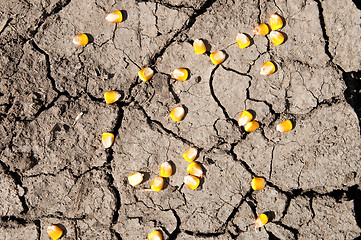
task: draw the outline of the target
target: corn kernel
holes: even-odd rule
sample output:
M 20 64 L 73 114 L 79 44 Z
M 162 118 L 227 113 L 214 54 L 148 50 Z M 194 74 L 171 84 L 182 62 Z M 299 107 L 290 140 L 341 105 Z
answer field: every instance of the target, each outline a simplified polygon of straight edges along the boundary
M 271 31 L 270 36 L 269 36 L 272 43 L 277 46 L 278 45 L 282 44 L 284 42 L 284 38 L 283 34 L 277 31 Z
M 162 163 L 160 167 L 159 174 L 162 177 L 170 177 L 172 174 L 172 166 L 169 162 L 165 162 L 163 163 Z
M 193 47 L 195 53 L 198 54 L 202 54 L 206 52 L 206 47 L 203 41 L 199 39 L 195 39 L 197 40 L 194 40 Z
M 189 175 L 184 177 L 184 184 L 189 188 L 193 190 L 197 188 L 198 187 L 200 183 L 200 179 L 198 177 L 191 175 Z
M 248 132 L 252 132 L 254 131 L 259 127 L 259 123 L 255 121 L 252 121 L 248 123 L 244 126 L 245 131 Z
M 107 14 L 105 18 L 108 22 L 113 23 L 118 23 L 122 22 L 123 19 L 121 11 L 117 10 L 112 12 L 111 12 Z
M 196 162 L 193 162 L 189 164 L 187 168 L 187 172 L 192 175 L 199 177 L 203 177 L 203 170 L 201 166 Z
M 163 239 L 162 236 L 161 232 L 159 231 L 155 231 L 151 232 L 148 236 L 148 240 L 161 240 Z
M 251 186 L 253 190 L 260 190 L 264 188 L 265 186 L 265 180 L 262 178 L 253 178 L 251 182 Z
M 266 76 L 267 76 L 274 73 L 275 71 L 275 66 L 272 62 L 268 61 L 269 62 L 264 63 L 261 68 L 260 73 L 261 75 Z
M 211 62 L 215 65 L 217 65 L 221 63 L 225 60 L 226 56 L 224 52 L 222 51 L 216 51 L 210 54 L 210 56 Z
M 151 189 L 154 191 L 158 192 L 162 190 L 164 185 L 164 181 L 163 177 L 159 176 L 158 176 L 156 177 L 155 177 L 151 183 Z
M 259 25 L 253 29 L 254 34 L 257 35 L 267 35 L 269 32 L 269 28 L 267 24 L 262 23 L 262 24 Z
M 238 119 L 238 124 L 239 126 L 243 126 L 245 125 L 253 119 L 253 115 L 248 111 L 246 111 L 246 110 L 242 112 Z
M 114 141 L 114 134 L 112 133 L 106 132 L 102 134 L 102 143 L 105 149 L 106 148 L 110 148 L 112 145 Z
M 130 174 L 128 177 L 128 180 L 129 184 L 135 187 L 136 186 L 140 184 L 143 180 L 143 174 L 139 172 L 135 172 L 137 173 Z
M 138 71 L 138 75 L 141 80 L 145 82 L 151 79 L 154 73 L 154 72 L 151 68 L 147 67 L 145 68 L 144 68 Z
M 181 106 L 178 106 L 174 108 L 171 112 L 169 116 L 175 121 L 181 121 L 183 118 L 185 113 L 185 109 Z
M 265 225 L 268 221 L 268 216 L 265 214 L 260 214 L 256 220 L 255 223 L 255 228 L 259 228 Z
M 171 73 L 172 78 L 173 78 L 180 81 L 186 81 L 188 77 L 188 70 L 183 68 L 178 68 L 174 69 Z
M 52 240 L 56 240 L 60 238 L 63 234 L 63 232 L 59 227 L 55 225 L 52 225 L 47 228 L 47 232 L 49 236 Z
M 286 120 L 282 122 L 277 125 L 276 130 L 280 132 L 287 132 L 291 130 L 292 130 L 293 126 L 292 127 L 292 122 L 290 120 Z
M 240 33 L 238 33 L 236 39 L 237 43 L 240 49 L 241 48 L 245 48 L 249 46 L 251 42 L 249 38 L 246 34 Z
M 121 94 L 119 92 L 115 91 L 109 91 L 104 93 L 104 97 L 107 104 L 111 104 L 117 101 L 121 98 Z
M 276 30 L 282 28 L 283 26 L 283 21 L 282 19 L 278 14 L 274 13 L 272 14 L 271 15 L 269 20 L 269 24 L 272 30 Z
M 198 154 L 198 149 L 194 147 L 192 147 L 187 150 L 187 151 L 183 153 L 183 158 L 188 162 L 192 162 L 197 158 Z
M 73 38 L 73 43 L 78 46 L 84 46 L 88 44 L 89 40 L 87 35 L 83 33 L 81 34 L 75 35 Z

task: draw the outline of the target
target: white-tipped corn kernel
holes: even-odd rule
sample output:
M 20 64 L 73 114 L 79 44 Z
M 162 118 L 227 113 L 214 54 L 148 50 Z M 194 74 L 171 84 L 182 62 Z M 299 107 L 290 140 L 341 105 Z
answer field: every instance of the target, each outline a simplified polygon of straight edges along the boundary
M 171 73 L 172 78 L 173 78 L 180 81 L 186 81 L 188 77 L 188 70 L 183 68 L 178 68 L 174 69 Z
M 283 21 L 282 19 L 278 14 L 274 13 L 272 14 L 271 15 L 269 21 L 270 28 L 273 30 L 275 30 L 279 29 L 283 27 Z
M 168 162 L 163 162 L 160 167 L 159 174 L 162 177 L 170 177 L 172 174 L 172 165 Z
M 59 227 L 55 225 L 52 225 L 47 228 L 47 232 L 49 236 L 52 240 L 56 240 L 60 238 L 63 234 L 63 232 Z
M 105 132 L 102 135 L 102 143 L 104 147 L 105 148 L 109 148 L 113 145 L 114 139 L 114 135 L 113 133 Z
M 171 116 L 169 117 L 175 121 L 181 121 L 183 118 L 185 113 L 185 109 L 182 106 L 178 106 L 174 108 L 171 112 L 169 116 Z
M 265 214 L 260 214 L 256 220 L 255 223 L 255 228 L 259 228 L 265 225 L 268 221 L 268 216 Z
M 138 75 L 141 80 L 145 82 L 151 79 L 154 73 L 154 72 L 151 68 L 147 67 L 145 68 L 144 68 L 138 71 Z
M 278 45 L 282 44 L 284 42 L 284 38 L 283 34 L 277 31 L 271 31 L 270 35 L 269 36 L 272 43 L 277 46 Z
M 73 38 L 73 43 L 78 46 L 84 46 L 88 44 L 89 40 L 87 35 L 83 33 L 81 34 L 75 35 Z
M 264 76 L 267 76 L 274 73 L 276 69 L 274 64 L 272 62 L 268 61 L 261 66 L 260 74 Z
M 210 56 L 211 62 L 215 65 L 217 65 L 221 63 L 225 60 L 226 56 L 224 52 L 222 51 L 216 51 L 210 54 Z
M 269 32 L 269 28 L 267 24 L 262 23 L 262 24 L 259 25 L 253 29 L 254 34 L 257 35 L 267 35 Z
M 183 153 L 183 158 L 188 162 L 192 162 L 197 158 L 198 154 L 198 149 L 194 147 L 192 147 L 187 150 L 187 151 Z
M 253 119 L 253 115 L 248 111 L 246 111 L 246 110 L 242 112 L 238 119 L 238 124 L 239 126 L 243 126 L 245 125 Z
M 143 174 L 139 172 L 135 172 L 137 173 L 130 174 L 128 177 L 128 180 L 129 184 L 135 187 L 136 186 L 140 184 L 143 180 Z
M 115 91 L 109 91 L 104 93 L 104 97 L 107 104 L 111 104 L 117 101 L 121 98 L 121 94 L 119 92 Z
M 264 188 L 265 187 L 265 183 L 266 183 L 264 179 L 262 178 L 253 178 L 251 182 L 251 186 L 253 190 L 260 190 Z
M 291 130 L 292 130 L 293 127 L 292 122 L 293 121 L 287 120 L 284 121 L 280 123 L 276 126 L 276 130 L 280 132 L 287 132 Z
M 108 22 L 113 23 L 118 23 L 122 22 L 123 18 L 121 11 L 117 10 L 112 12 L 111 12 L 107 14 L 105 18 Z
M 158 192 L 162 190 L 164 185 L 164 181 L 163 177 L 159 176 L 158 176 L 156 177 L 155 177 L 151 183 L 151 189 L 154 191 Z
M 256 130 L 259 126 L 259 123 L 256 121 L 250 121 L 252 122 L 248 122 L 244 127 L 245 131 L 248 132 L 252 132 Z
M 191 175 L 189 175 L 184 177 L 184 184 L 189 188 L 193 190 L 197 188 L 198 187 L 200 183 L 200 179 L 198 177 Z
M 236 38 L 237 44 L 239 47 L 240 48 L 245 48 L 249 46 L 251 42 L 249 38 L 246 34 L 242 33 L 238 33 Z
M 195 53 L 198 54 L 202 54 L 206 52 L 206 47 L 203 41 L 199 39 L 195 39 L 197 40 L 194 40 L 193 47 Z
M 203 174 L 203 170 L 201 166 L 196 162 L 193 162 L 189 164 L 187 168 L 187 172 L 192 175 L 199 177 L 203 177 L 204 176 Z
M 159 231 L 155 231 L 151 232 L 148 236 L 148 240 L 161 240 L 163 239 L 162 236 L 161 232 Z

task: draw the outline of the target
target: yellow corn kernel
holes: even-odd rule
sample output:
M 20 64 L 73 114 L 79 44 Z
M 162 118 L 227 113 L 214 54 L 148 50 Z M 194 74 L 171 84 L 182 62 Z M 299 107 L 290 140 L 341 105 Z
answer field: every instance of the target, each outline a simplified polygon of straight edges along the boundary
M 187 172 L 192 175 L 199 177 L 203 177 L 204 176 L 203 174 L 203 170 L 201 166 L 196 162 L 193 162 L 189 164 L 187 168 Z
M 121 98 L 121 94 L 119 92 L 115 91 L 108 91 L 104 93 L 104 97 L 107 104 L 111 104 L 117 101 Z
M 267 24 L 262 23 L 262 24 L 259 25 L 253 29 L 254 34 L 257 35 L 267 35 L 269 32 L 269 28 Z
M 172 166 L 169 162 L 165 162 L 163 163 L 162 163 L 160 167 L 159 174 L 162 177 L 170 177 L 172 174 Z
M 106 148 L 110 148 L 112 145 L 114 141 L 114 135 L 113 133 L 105 132 L 102 135 L 102 143 L 105 149 Z
M 117 10 L 112 12 L 111 12 L 107 14 L 105 18 L 108 22 L 113 23 L 118 23 L 122 22 L 123 19 L 121 11 Z
M 240 33 L 238 33 L 236 39 L 237 43 L 240 49 L 241 48 L 245 48 L 249 46 L 251 42 L 249 38 L 246 34 Z
M 60 238 L 63 234 L 63 232 L 59 227 L 55 225 L 52 225 L 47 228 L 47 232 L 49 236 L 52 240 L 56 240 Z
M 245 131 L 248 132 L 252 132 L 254 131 L 259 127 L 259 123 L 255 121 L 252 121 L 248 123 L 244 126 Z
M 265 180 L 262 178 L 253 178 L 251 182 L 251 186 L 253 190 L 260 190 L 264 188 L 265 186 Z
M 268 61 L 262 65 L 260 72 L 261 75 L 266 76 L 267 76 L 274 73 L 275 71 L 275 66 L 272 62 Z
M 256 220 L 255 223 L 255 228 L 259 228 L 265 225 L 268 221 L 268 216 L 265 214 L 260 214 Z
M 194 40 L 193 47 L 195 53 L 198 54 L 202 54 L 206 52 L 206 47 L 203 41 L 199 39 L 195 39 L 197 40 Z
M 159 176 L 158 176 L 156 177 L 155 177 L 151 183 L 151 189 L 154 191 L 158 192 L 162 190 L 164 185 L 164 181 L 163 177 Z
M 189 188 L 193 190 L 197 188 L 198 187 L 200 183 L 200 179 L 198 177 L 191 175 L 189 175 L 184 177 L 184 184 Z
M 226 56 L 224 52 L 222 51 L 216 51 L 210 54 L 210 56 L 211 62 L 215 65 L 217 65 L 221 63 L 225 60 Z
M 143 174 L 139 172 L 135 172 L 137 173 L 130 174 L 128 177 L 128 180 L 129 184 L 135 187 L 136 186 L 140 184 L 143 180 Z
M 292 122 L 290 120 L 286 120 L 282 122 L 277 125 L 276 130 L 280 132 L 287 132 L 291 130 L 292 130 L 293 126 L 292 127 Z
M 73 43 L 78 46 L 84 46 L 88 44 L 89 40 L 87 35 L 83 33 L 81 34 L 75 35 L 73 38 Z
M 187 150 L 187 151 L 183 153 L 183 158 L 188 162 L 192 162 L 197 158 L 198 154 L 198 149 L 194 147 L 192 147 Z
M 188 77 L 188 70 L 183 68 L 178 68 L 174 69 L 171 73 L 172 78 L 173 78 L 180 81 L 186 81 Z
M 277 46 L 278 45 L 282 44 L 284 42 L 284 38 L 283 34 L 277 31 L 271 31 L 270 36 L 269 36 L 272 43 Z
M 174 108 L 171 112 L 169 116 L 175 121 L 181 121 L 183 118 L 185 113 L 185 109 L 181 106 L 178 106 Z
M 147 67 L 145 68 L 144 68 L 138 71 L 138 75 L 141 80 L 145 82 L 151 79 L 154 73 L 154 72 L 151 68 Z
M 253 115 L 248 111 L 246 111 L 246 110 L 242 112 L 238 119 L 238 124 L 239 126 L 243 126 L 245 125 L 253 119 Z
M 271 15 L 269 21 L 270 28 L 273 30 L 275 30 L 279 29 L 283 27 L 283 21 L 282 19 L 278 14 L 274 13 L 272 14 Z
M 151 232 L 148 236 L 148 240 L 161 240 L 163 239 L 162 236 L 161 232 L 159 231 L 155 231 Z

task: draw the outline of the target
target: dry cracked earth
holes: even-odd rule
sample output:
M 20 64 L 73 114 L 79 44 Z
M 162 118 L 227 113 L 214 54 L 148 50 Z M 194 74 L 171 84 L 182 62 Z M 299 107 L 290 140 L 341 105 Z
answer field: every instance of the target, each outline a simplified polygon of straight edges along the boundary
M 45 229 L 52 224 L 62 224 L 66 230 L 64 239 L 144 239 L 155 229 L 161 230 L 166 239 L 361 239 L 360 145 L 361 89 L 361 3 L 355 0 L 233 0 L 151 0 L 147 1 L 65 0 L 1 0 L 0 5 L 0 181 L 0 239 L 49 239 Z M 286 42 L 280 46 L 273 46 L 266 37 L 255 37 L 252 46 L 242 50 L 234 43 L 237 32 L 252 33 L 253 27 L 266 20 L 273 11 L 285 17 Z M 183 185 L 187 162 L 182 159 L 182 153 L 192 145 L 200 149 L 199 161 L 206 172 L 202 186 L 193 191 Z M 229 57 L 219 66 L 212 65 L 207 55 L 194 55 L 191 43 L 196 38 L 206 39 L 212 51 L 223 49 Z M 151 179 L 157 175 L 160 163 L 171 160 L 177 169 L 160 193 L 141 190 L 149 187 Z M 252 109 L 261 125 L 257 131 L 247 134 L 237 126 L 237 118 L 243 109 Z M 124 10 L 127 19 L 119 24 L 110 24 L 104 20 L 105 14 L 116 9 Z M 188 111 L 183 121 L 176 123 L 167 116 L 170 110 L 182 103 Z M 142 170 L 148 177 L 144 183 L 134 189 L 127 182 L 127 175 Z M 182 82 L 170 79 L 169 72 L 178 67 L 188 68 L 191 73 L 189 80 Z M 83 48 L 72 45 L 72 36 L 83 32 L 92 36 L 92 42 Z M 259 75 L 260 66 L 267 60 L 275 61 L 278 69 L 276 73 L 267 77 Z M 103 98 L 104 91 L 119 90 L 123 96 L 118 104 L 106 105 Z M 104 131 L 112 131 L 116 136 L 112 150 L 103 150 L 100 137 Z M 297 123 L 293 131 L 281 134 L 275 131 L 275 125 L 286 119 L 292 119 Z M 137 76 L 137 70 L 150 65 L 157 72 L 149 82 L 142 82 Z M 254 231 L 254 219 L 264 211 L 273 216 L 265 227 Z M 267 187 L 257 192 L 251 190 L 250 181 L 255 175 L 267 179 Z

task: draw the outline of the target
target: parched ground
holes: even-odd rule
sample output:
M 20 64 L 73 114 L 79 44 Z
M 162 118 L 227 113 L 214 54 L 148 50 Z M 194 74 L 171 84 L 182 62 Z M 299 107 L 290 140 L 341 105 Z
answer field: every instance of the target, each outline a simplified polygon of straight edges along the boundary
M 149 232 L 159 229 L 167 239 L 361 239 L 361 231 L 360 149 L 361 85 L 361 7 L 357 0 L 258 0 L 176 0 L 122 1 L 88 0 L 1 0 L 0 5 L 0 209 L 0 239 L 49 239 L 45 230 L 52 224 L 62 224 L 67 231 L 62 239 L 146 239 Z M 252 46 L 240 50 L 234 40 L 238 32 L 252 33 L 253 27 L 267 20 L 274 11 L 285 17 L 285 26 L 281 31 L 287 36 L 285 44 L 273 46 L 266 37 L 255 37 Z M 200 149 L 199 161 L 206 173 L 200 188 L 193 191 L 182 185 L 188 163 L 181 156 L 192 145 Z M 224 49 L 228 57 L 222 65 L 214 66 L 207 55 L 194 55 L 191 43 L 197 37 L 207 41 L 212 51 Z M 145 191 L 158 173 L 159 164 L 170 160 L 177 168 L 160 193 Z M 257 131 L 247 134 L 237 126 L 237 117 L 245 109 L 252 109 L 261 125 Z M 104 20 L 105 14 L 116 9 L 124 10 L 127 19 L 119 24 L 110 24 Z M 191 75 L 188 81 L 181 82 L 170 79 L 170 72 L 177 67 L 189 68 Z M 137 171 L 143 171 L 147 177 L 144 183 L 134 189 L 127 182 L 127 175 Z M 183 121 L 176 123 L 167 116 L 176 105 L 185 105 L 187 113 Z M 85 48 L 72 45 L 73 35 L 85 32 L 94 39 Z M 118 104 L 106 105 L 103 98 L 104 91 L 119 90 L 123 96 Z M 256 217 L 264 211 L 274 216 L 265 227 L 255 231 L 253 225 Z M 269 60 L 275 62 L 278 68 L 275 74 L 265 77 L 259 74 L 260 65 Z M 138 70 L 146 66 L 152 66 L 157 72 L 149 82 L 142 82 L 137 76 Z M 113 147 L 105 152 L 99 137 L 107 130 L 116 135 Z M 274 127 L 284 119 L 292 119 L 297 123 L 293 131 L 281 134 Z M 257 192 L 251 191 L 250 182 L 255 175 L 267 179 L 267 187 Z

